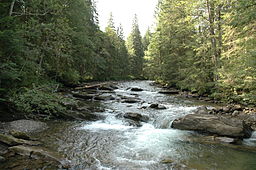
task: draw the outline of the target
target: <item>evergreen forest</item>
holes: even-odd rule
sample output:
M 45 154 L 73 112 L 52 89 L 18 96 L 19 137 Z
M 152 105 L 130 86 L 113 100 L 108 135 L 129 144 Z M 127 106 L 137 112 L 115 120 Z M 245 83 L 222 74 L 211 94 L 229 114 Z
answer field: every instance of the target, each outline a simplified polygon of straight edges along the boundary
M 256 164 L 256 0 L 0 0 L 0 170 L 68 169 L 81 170 L 117 170 L 121 169 L 134 170 L 167 170 L 172 169 L 183 170 L 255 170 Z M 122 14 L 129 15 L 131 20 L 120 19 Z M 148 19 L 154 19 L 153 25 L 147 25 Z M 104 24 L 102 24 L 102 16 L 107 17 Z M 152 11 L 152 18 L 148 16 Z
M 98 81 L 142 79 L 149 79 L 183 91 L 188 91 L 212 98 L 227 103 L 236 103 L 255 106 L 256 100 L 256 5 L 255 0 L 159 0 L 155 13 L 156 20 L 155 27 L 147 31 L 145 35 L 141 35 L 139 27 L 137 16 L 134 16 L 132 31 L 126 40 L 124 36 L 122 25 L 115 27 L 114 18 L 111 13 L 105 32 L 100 30 L 96 5 L 93 0 L 78 0 L 74 1 L 64 0 L 1 0 L 0 5 L 0 96 L 1 106 L 11 108 L 26 113 L 36 113 L 45 112 L 49 114 L 63 109 L 59 103 L 62 99 L 55 92 L 61 87 L 72 87 L 85 82 Z

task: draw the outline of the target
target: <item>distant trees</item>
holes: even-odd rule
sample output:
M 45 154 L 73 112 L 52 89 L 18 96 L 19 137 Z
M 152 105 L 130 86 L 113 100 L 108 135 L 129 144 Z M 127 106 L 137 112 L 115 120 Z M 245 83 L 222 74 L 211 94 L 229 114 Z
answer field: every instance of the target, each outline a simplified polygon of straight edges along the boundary
M 128 48 L 129 58 L 130 67 L 131 75 L 135 77 L 139 77 L 142 76 L 143 70 L 144 54 L 144 50 L 142 42 L 142 37 L 139 28 L 137 16 L 135 15 L 134 19 L 133 20 L 132 30 L 129 36 L 128 37 L 126 44 L 127 48 Z
M 111 55 L 110 59 L 111 59 L 109 66 L 109 71 L 112 75 L 111 74 L 112 79 L 116 79 L 125 78 L 127 77 L 129 73 L 128 56 L 128 52 L 126 47 L 124 38 L 122 25 L 120 25 L 116 30 L 114 23 L 113 17 L 111 13 L 109 20 L 108 25 L 105 30 L 105 32 L 108 38 L 109 38 L 110 44 L 112 47 L 110 51 Z

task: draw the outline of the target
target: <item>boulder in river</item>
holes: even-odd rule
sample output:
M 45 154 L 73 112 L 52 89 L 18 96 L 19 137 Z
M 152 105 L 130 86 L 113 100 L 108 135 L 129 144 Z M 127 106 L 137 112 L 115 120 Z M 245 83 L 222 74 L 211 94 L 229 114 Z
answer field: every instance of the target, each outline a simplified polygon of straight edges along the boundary
M 229 118 L 222 116 L 213 115 L 201 114 L 190 114 L 181 118 L 174 120 L 172 124 L 172 127 L 177 129 L 186 130 L 193 130 L 197 131 L 210 133 L 219 135 L 220 136 L 225 136 L 239 138 L 247 138 L 251 136 L 252 131 L 250 127 L 246 126 L 244 122 L 243 121 L 239 119 Z
M 154 103 L 152 104 L 148 107 L 161 110 L 168 109 L 163 105 L 161 105 L 159 104 Z
M 151 108 L 158 108 L 158 106 L 159 104 L 154 103 L 149 106 Z
M 137 92 L 143 91 L 143 89 L 139 87 L 133 87 L 129 90 Z
M 141 102 L 137 99 L 139 98 L 127 98 L 123 100 L 122 103 L 136 103 Z
M 145 115 L 139 114 L 140 113 L 127 112 L 129 113 L 125 113 L 123 116 L 124 118 L 129 119 L 136 121 L 143 122 L 148 122 L 149 121 L 149 117 Z
M 195 112 L 195 113 L 200 114 L 208 114 L 209 113 L 209 109 L 208 111 L 207 107 L 203 106 L 198 108 L 197 109 Z
M 178 90 L 163 90 L 158 92 L 161 94 L 164 94 L 175 95 L 180 93 L 180 91 Z

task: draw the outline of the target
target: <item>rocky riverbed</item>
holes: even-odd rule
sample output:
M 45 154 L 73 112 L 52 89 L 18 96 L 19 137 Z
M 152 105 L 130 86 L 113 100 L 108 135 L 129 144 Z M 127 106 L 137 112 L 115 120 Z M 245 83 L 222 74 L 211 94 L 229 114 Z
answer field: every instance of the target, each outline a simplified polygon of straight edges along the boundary
M 133 81 L 129 82 L 114 82 L 85 84 L 72 89 L 61 89 L 59 93 L 75 102 L 66 102 L 61 104 L 68 108 L 68 112 L 61 115 L 58 121 L 54 120 L 44 122 L 28 120 L 19 120 L 0 124 L 0 159 L 1 163 L 0 169 L 31 169 L 35 168 L 42 169 L 56 169 L 60 168 L 79 169 L 193 169 L 240 169 L 245 167 L 250 168 L 255 167 L 256 148 L 255 123 L 255 117 L 254 110 L 239 106 L 219 106 L 214 104 L 198 102 L 178 97 L 180 93 L 176 90 L 170 90 L 152 86 L 150 81 Z

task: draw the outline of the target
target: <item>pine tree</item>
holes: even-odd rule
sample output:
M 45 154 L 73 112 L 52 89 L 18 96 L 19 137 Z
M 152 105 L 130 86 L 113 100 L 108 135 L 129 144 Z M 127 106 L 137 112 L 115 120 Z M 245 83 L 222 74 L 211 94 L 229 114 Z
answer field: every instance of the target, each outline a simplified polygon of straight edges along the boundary
M 143 68 L 144 56 L 144 52 L 143 48 L 142 39 L 139 28 L 137 16 L 136 14 L 133 20 L 132 30 L 127 40 L 127 45 L 129 56 L 129 60 L 131 72 L 131 75 L 135 77 L 139 77 L 142 76 Z
M 111 55 L 111 56 L 108 61 L 109 61 L 109 71 L 111 74 L 110 76 L 114 79 L 121 79 L 127 76 L 129 72 L 127 71 L 129 70 L 127 65 L 128 61 L 128 53 L 125 45 L 125 41 L 123 39 L 123 29 L 121 25 L 116 29 L 114 25 L 114 22 L 112 13 L 111 12 L 109 20 L 108 25 L 105 30 L 106 34 L 108 37 L 112 47 L 109 51 Z
M 148 49 L 148 47 L 150 43 L 151 36 L 152 36 L 149 28 L 148 28 L 142 40 L 144 51 L 147 51 Z
M 219 98 L 225 98 L 232 102 L 237 102 L 245 104 L 248 103 L 254 104 L 256 101 L 256 96 L 255 98 L 256 90 L 255 86 L 256 80 L 255 78 L 256 74 L 256 31 L 255 27 L 256 21 L 255 8 L 256 10 L 256 4 L 254 0 L 236 0 L 226 4 L 227 11 L 224 16 L 224 20 L 226 24 L 224 28 L 223 42 L 224 46 L 223 50 L 223 54 L 221 58 L 222 67 L 219 71 L 219 76 L 220 78 L 218 86 L 218 91 L 214 94 Z

